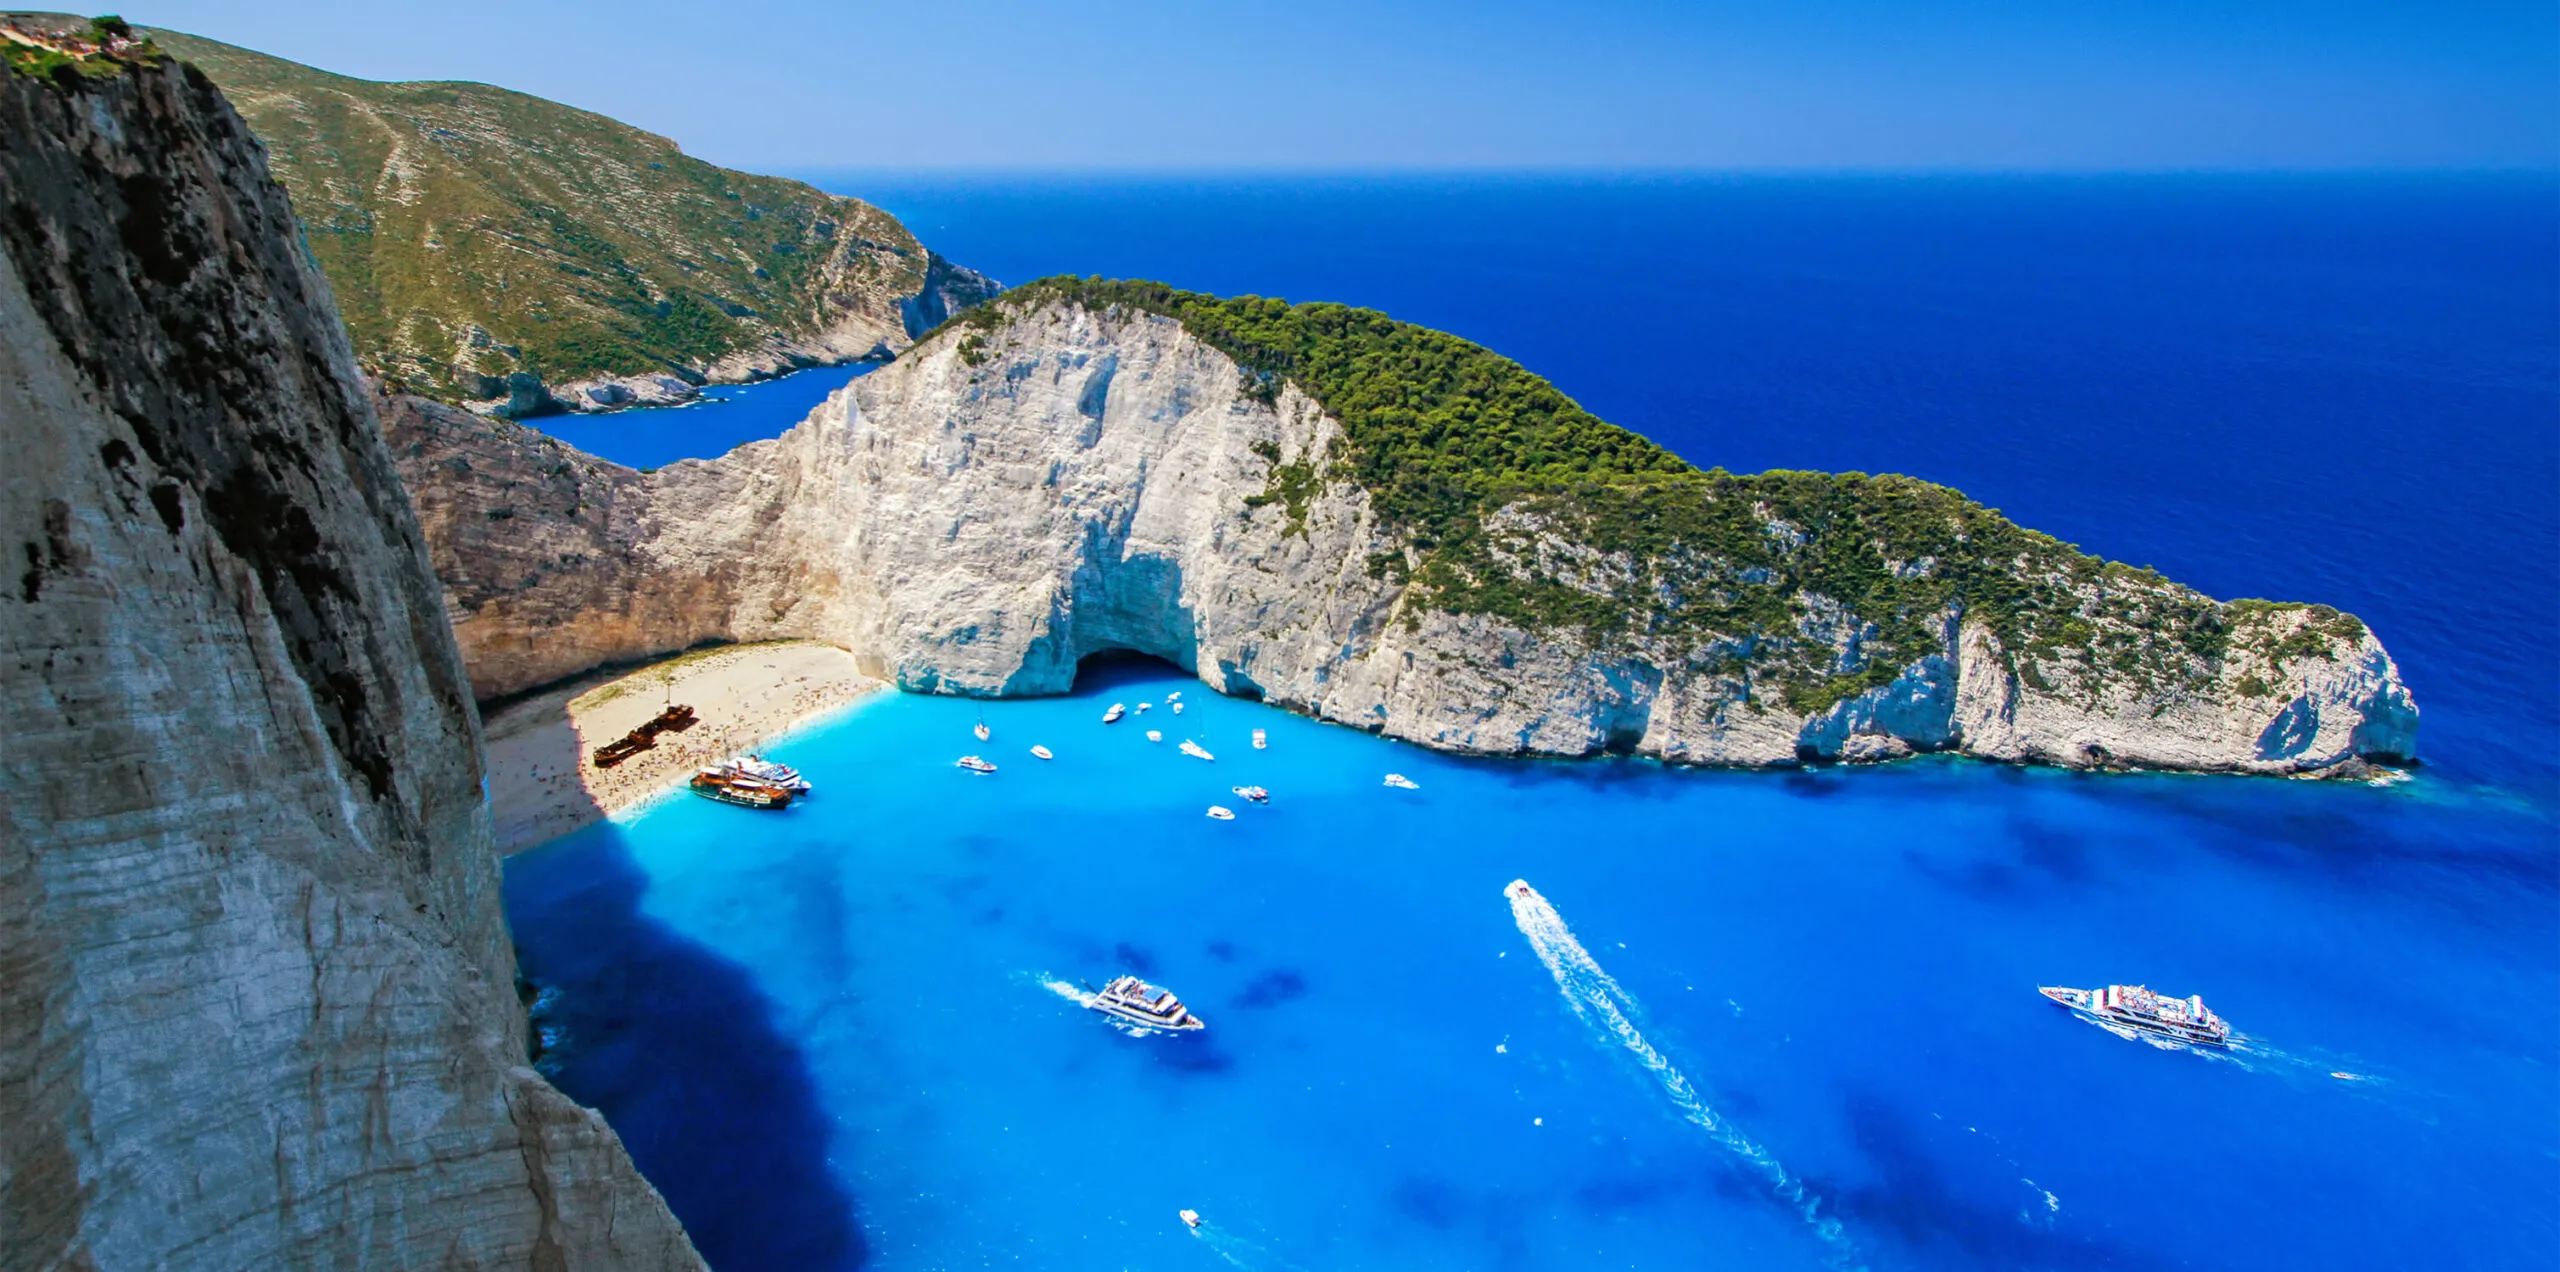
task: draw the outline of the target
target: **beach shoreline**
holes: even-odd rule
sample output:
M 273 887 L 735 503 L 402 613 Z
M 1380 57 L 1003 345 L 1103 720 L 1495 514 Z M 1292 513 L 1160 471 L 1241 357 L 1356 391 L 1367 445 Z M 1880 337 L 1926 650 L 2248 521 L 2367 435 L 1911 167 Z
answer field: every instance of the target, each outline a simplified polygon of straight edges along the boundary
M 582 678 L 509 704 L 485 717 L 489 794 L 498 853 L 506 857 L 607 819 L 636 811 L 677 790 L 697 768 L 735 754 L 760 749 L 839 713 L 887 685 L 858 671 L 852 654 L 818 641 L 786 641 L 714 647 L 671 656 L 643 667 Z M 658 745 L 605 770 L 591 763 L 595 749 L 631 731 L 671 702 L 692 705 L 700 721 L 689 730 L 659 734 Z

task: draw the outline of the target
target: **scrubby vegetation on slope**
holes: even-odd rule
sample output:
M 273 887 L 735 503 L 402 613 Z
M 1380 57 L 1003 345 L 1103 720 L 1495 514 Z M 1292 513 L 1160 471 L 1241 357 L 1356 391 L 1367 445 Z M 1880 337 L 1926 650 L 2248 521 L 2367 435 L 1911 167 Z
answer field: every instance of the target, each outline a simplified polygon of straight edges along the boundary
M 376 368 L 440 396 L 494 397 L 507 374 L 528 370 L 551 381 L 704 366 L 774 335 L 806 336 L 859 308 L 897 332 L 898 299 L 926 281 L 929 255 L 892 216 L 857 200 L 831 196 L 799 182 L 735 172 L 684 155 L 672 141 L 584 111 L 482 84 L 365 82 L 178 32 L 153 32 L 160 43 L 210 74 L 261 137 L 333 288 L 360 357 Z
M 1901 476 L 1783 471 L 1746 475 L 1697 468 L 1639 436 L 1600 420 L 1519 364 L 1460 338 L 1345 305 L 1185 293 L 1157 283 L 1059 277 L 1024 285 L 992 305 L 954 319 L 978 359 L 1009 318 L 1058 301 L 1097 310 L 1131 309 L 1168 317 L 1242 366 L 1250 392 L 1267 400 L 1294 383 L 1343 425 L 1343 453 L 1285 464 L 1275 452 L 1270 488 L 1250 502 L 1285 504 L 1295 525 L 1322 482 L 1356 482 L 1404 546 L 1371 561 L 1373 571 L 1407 575 L 1427 602 L 1452 612 L 1493 615 L 1527 627 L 1576 630 L 1595 643 L 1647 637 L 1775 683 L 1793 709 L 1810 712 L 1890 679 L 1912 660 L 1941 649 L 1950 612 L 1986 621 L 2032 686 L 2090 696 L 2118 684 L 2148 695 L 2208 683 L 2240 634 L 2289 607 L 2251 601 L 2225 606 L 2146 569 L 2097 559 L 1936 484 Z M 2356 620 L 2319 607 L 2308 633 L 2252 653 L 2296 657 L 2362 633 Z

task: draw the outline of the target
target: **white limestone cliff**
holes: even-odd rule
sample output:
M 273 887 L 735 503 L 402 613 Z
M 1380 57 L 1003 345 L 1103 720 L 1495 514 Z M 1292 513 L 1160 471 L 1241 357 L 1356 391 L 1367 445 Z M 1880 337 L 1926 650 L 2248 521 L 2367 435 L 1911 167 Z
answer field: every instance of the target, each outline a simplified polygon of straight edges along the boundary
M 1175 661 L 1215 688 L 1447 750 L 1501 754 L 1631 753 L 1696 764 L 1783 765 L 1810 759 L 1874 760 L 1939 749 L 2026 763 L 2264 772 L 2324 770 L 2355 757 L 2414 757 L 2417 713 L 2382 645 L 2358 624 L 2306 607 L 2231 607 L 2232 649 L 2193 685 L 2152 688 L 2002 649 L 1990 626 L 1959 611 L 1944 616 L 1942 646 L 1886 684 L 1806 717 L 1722 646 L 1697 650 L 1636 637 L 1607 641 L 1438 609 L 1372 561 L 1406 552 L 1351 481 L 1330 481 L 1299 511 L 1262 499 L 1276 464 L 1330 454 L 1341 427 L 1293 385 L 1267 403 L 1247 393 L 1237 365 L 1165 317 L 1050 301 L 977 338 L 951 331 L 843 390 L 785 437 L 640 476 L 503 425 L 467 424 L 422 404 L 393 411 L 393 434 L 451 594 L 454 625 L 480 693 L 505 694 L 592 666 L 709 641 L 812 636 L 853 650 L 871 671 L 913 691 L 1016 695 L 1064 692 L 1083 656 L 1128 649 Z M 1854 671 L 1871 631 L 1836 603 L 1805 595 L 1798 629 Z M 1513 510 L 1500 514 L 1531 550 L 1601 579 L 1620 567 Z
M 11 1269 L 287 1268 L 699 1270 L 701 1260 L 609 1127 L 533 1072 L 500 901 L 477 720 L 421 536 L 384 448 L 326 286 L 302 254 L 291 212 L 239 118 L 192 67 L 138 62 L 107 76 L 0 77 L 0 421 L 8 437 L 0 535 L 11 562 L 0 595 L 0 1267 Z

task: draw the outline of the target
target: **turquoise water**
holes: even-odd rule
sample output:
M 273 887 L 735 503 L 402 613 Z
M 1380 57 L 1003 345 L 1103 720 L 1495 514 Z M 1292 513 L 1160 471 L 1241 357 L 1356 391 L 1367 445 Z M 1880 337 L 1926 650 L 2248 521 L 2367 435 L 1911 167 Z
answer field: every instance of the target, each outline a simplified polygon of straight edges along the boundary
M 704 386 L 695 401 L 681 406 L 637 408 L 594 415 L 561 415 L 538 417 L 525 422 L 587 452 L 633 468 L 650 469 L 688 458 L 713 459 L 744 443 L 779 436 L 814 410 L 828 395 L 879 364 L 859 363 L 846 366 L 814 368 L 751 384 Z
M 1956 761 L 1786 775 L 1675 771 L 1645 762 L 1523 763 L 1458 760 L 1211 694 L 1157 664 L 1092 672 L 1073 698 L 995 703 L 885 695 L 773 751 L 822 784 L 817 797 L 776 816 L 681 799 L 513 860 L 507 892 L 527 974 L 560 994 L 542 1013 L 563 1087 L 604 1110 L 718 1267 L 1370 1268 L 2536 1267 L 2560 1247 L 2552 1209 L 2554 889 L 2541 814 L 2430 789 L 2026 772 Z M 2034 988 L 2114 979 L 2203 994 L 2251 1040 L 2230 1058 L 2160 1050 L 2073 1021 Z M 1058 992 L 1127 970 L 1171 985 L 1211 1024 L 1197 1037 L 1126 1037 Z M 1515 915 L 1503 887 L 1518 876 L 1544 893 L 1558 926 Z M 1106 728 L 1103 705 L 1144 700 L 1155 710 Z M 952 767 L 968 751 L 1001 765 L 989 778 Z M 1270 787 L 1267 808 L 1229 795 L 1237 783 Z
M 1011 280 L 1067 270 L 1373 306 L 1488 343 L 1699 464 L 1903 471 L 1947 482 L 2035 527 L 2223 595 L 2320 599 L 2357 612 L 2390 644 L 2425 712 L 2419 780 L 2390 790 L 2223 778 L 2091 777 L 1944 761 L 1787 775 L 1674 772 L 1644 762 L 1462 762 L 1186 689 L 1211 765 L 1096 721 L 1109 700 L 1162 699 L 1172 681 L 1090 685 L 1071 700 L 985 704 L 994 743 L 971 739 L 976 703 L 888 697 L 776 750 L 825 785 L 817 800 L 774 817 L 684 800 L 511 861 L 507 901 L 566 1091 L 604 1110 L 718 1268 L 1561 1269 L 1646 1267 L 2547 1269 L 2560 1264 L 2560 658 L 2560 189 L 2547 178 L 1864 179 L 935 177 L 858 184 L 948 255 Z M 2123 980 L 2204 996 L 2253 1040 L 2229 1059 L 2160 1051 L 2069 1020 L 2032 987 Z M 1212 1021 L 1203 1038 L 1126 1039 L 1043 986 L 1126 970 L 1160 976 Z M 1534 883 L 1562 926 L 1512 912 L 1504 884 Z M 980 780 L 950 766 L 979 749 L 1003 767 Z M 656 413 L 670 426 L 715 422 L 721 409 Z M 1275 792 L 1268 809 L 1226 795 L 1247 782 Z

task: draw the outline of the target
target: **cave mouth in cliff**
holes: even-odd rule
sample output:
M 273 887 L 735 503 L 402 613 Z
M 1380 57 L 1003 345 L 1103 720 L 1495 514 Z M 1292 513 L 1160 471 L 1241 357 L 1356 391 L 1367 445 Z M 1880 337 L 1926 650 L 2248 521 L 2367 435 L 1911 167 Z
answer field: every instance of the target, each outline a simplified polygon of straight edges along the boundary
M 1104 689 L 1117 684 L 1160 679 L 1169 673 L 1190 677 L 1194 672 L 1171 659 L 1128 649 L 1114 649 L 1088 654 L 1078 661 L 1071 693 L 1082 693 Z

